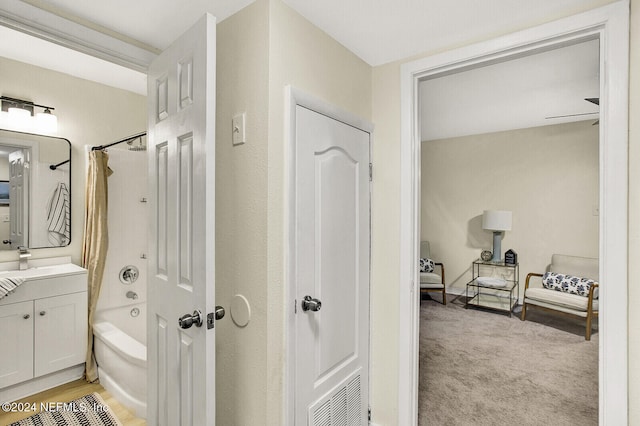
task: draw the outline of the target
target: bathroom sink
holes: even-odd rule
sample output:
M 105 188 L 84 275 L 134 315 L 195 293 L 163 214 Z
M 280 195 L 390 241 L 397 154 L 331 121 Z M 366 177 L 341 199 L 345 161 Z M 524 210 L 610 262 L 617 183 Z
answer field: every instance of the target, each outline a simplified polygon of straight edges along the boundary
M 30 266 L 28 269 L 20 270 L 14 267 L 18 265 L 6 265 L 7 269 L 3 270 L 0 270 L 0 277 L 20 277 L 26 279 L 35 279 L 58 276 L 71 275 L 85 272 L 85 269 L 69 262 L 57 264 L 47 264 L 44 262 L 32 261 L 33 266 Z

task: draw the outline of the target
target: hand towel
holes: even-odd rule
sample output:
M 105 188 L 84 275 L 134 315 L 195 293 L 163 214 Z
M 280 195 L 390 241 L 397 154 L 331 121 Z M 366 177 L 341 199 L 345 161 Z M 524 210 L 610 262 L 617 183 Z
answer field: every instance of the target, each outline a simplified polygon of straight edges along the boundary
M 0 299 L 5 297 L 16 289 L 20 285 L 24 282 L 24 279 L 19 277 L 2 277 L 0 280 Z
M 49 201 L 47 208 L 47 228 L 49 232 L 48 240 L 54 246 L 64 246 L 68 244 L 70 240 L 70 215 L 69 194 L 68 189 L 65 183 L 60 182 L 55 189 Z

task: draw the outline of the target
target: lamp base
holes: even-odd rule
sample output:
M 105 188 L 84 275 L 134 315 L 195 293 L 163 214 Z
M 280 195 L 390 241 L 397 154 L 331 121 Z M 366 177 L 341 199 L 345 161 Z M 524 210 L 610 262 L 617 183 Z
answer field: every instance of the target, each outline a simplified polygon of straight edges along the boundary
M 492 262 L 500 262 L 501 260 L 501 237 L 502 231 L 493 231 L 493 253 Z

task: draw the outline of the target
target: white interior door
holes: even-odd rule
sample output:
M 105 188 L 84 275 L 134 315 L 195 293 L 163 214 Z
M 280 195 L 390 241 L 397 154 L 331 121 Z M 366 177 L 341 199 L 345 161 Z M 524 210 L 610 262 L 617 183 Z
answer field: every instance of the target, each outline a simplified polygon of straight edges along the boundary
M 148 74 L 148 111 L 150 231 L 148 314 L 148 425 L 215 425 L 215 336 L 213 326 L 215 283 L 214 231 L 215 227 L 215 104 L 216 60 L 215 18 L 207 14 L 152 62 Z M 192 321 L 185 317 L 179 326 L 179 318 L 190 315 L 199 310 L 200 325 L 196 314 Z
M 28 247 L 28 240 L 27 227 L 29 211 L 28 201 L 29 173 L 29 164 L 24 150 L 19 149 L 9 154 L 9 180 L 10 192 L 9 196 L 10 202 L 10 232 L 11 248 L 16 249 L 21 246 Z
M 370 236 L 370 182 L 369 177 L 370 133 L 298 105 L 295 114 L 295 270 L 294 274 L 296 303 L 295 328 L 295 368 L 294 413 L 296 426 L 368 425 L 369 351 L 369 270 Z M 318 311 L 316 303 L 315 298 L 321 302 Z

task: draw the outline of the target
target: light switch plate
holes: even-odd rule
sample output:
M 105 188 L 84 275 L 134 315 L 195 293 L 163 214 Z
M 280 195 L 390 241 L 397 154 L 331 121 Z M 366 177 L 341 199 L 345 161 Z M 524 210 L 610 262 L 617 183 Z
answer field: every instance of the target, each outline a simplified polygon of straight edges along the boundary
M 232 141 L 233 145 L 243 144 L 246 142 L 245 131 L 245 113 L 235 115 L 232 119 Z

